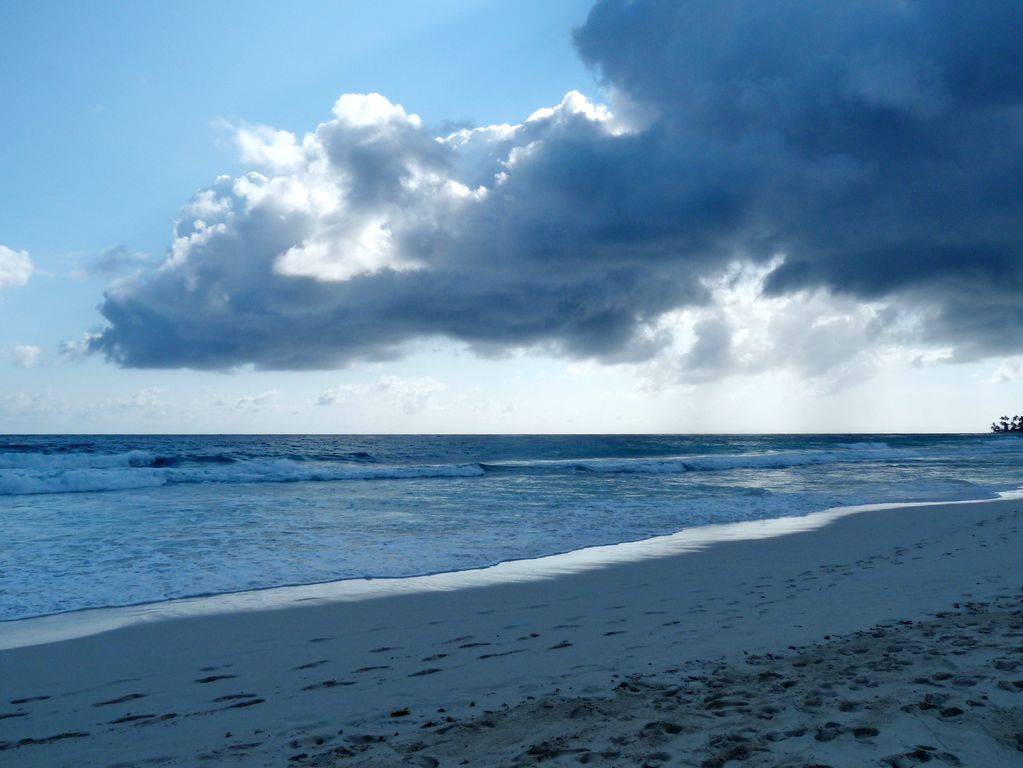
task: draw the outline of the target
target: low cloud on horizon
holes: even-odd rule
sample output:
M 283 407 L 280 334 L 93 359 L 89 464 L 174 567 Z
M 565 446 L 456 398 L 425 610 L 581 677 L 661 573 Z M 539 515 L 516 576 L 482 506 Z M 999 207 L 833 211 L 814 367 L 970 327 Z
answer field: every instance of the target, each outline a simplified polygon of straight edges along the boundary
M 1023 17 L 1013 2 L 885 2 L 878 0 L 773 3 L 727 0 L 710 5 L 662 0 L 601 0 L 574 35 L 576 48 L 610 94 L 607 108 L 576 92 L 516 125 L 495 125 L 434 137 L 413 113 L 377 94 L 341 96 L 328 120 L 303 136 L 262 126 L 241 126 L 235 131 L 240 152 L 253 171 L 237 178 L 221 177 L 184 206 L 165 263 L 111 285 L 100 308 L 109 325 L 88 341 L 90 348 L 127 367 L 221 369 L 250 365 L 264 369 L 326 369 L 401 356 L 416 340 L 446 336 L 488 356 L 528 347 L 567 357 L 614 362 L 659 361 L 660 375 L 691 381 L 783 365 L 811 376 L 856 375 L 850 362 L 858 353 L 900 344 L 925 359 L 970 360 L 1023 353 L 1023 46 Z M 145 265 L 129 251 L 113 251 L 94 271 L 108 273 Z M 769 307 L 768 315 L 740 307 Z

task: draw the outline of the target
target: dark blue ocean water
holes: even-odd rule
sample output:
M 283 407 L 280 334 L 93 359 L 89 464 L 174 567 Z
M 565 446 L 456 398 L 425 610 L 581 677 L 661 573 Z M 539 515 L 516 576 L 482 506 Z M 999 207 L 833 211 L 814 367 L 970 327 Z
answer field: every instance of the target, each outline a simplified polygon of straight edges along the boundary
M 87 608 L 348 578 L 404 576 L 468 568 L 659 535 L 705 524 L 804 514 L 834 506 L 893 501 L 929 501 L 985 498 L 1023 486 L 1023 439 L 1006 435 L 697 436 L 0 436 L 0 620 Z

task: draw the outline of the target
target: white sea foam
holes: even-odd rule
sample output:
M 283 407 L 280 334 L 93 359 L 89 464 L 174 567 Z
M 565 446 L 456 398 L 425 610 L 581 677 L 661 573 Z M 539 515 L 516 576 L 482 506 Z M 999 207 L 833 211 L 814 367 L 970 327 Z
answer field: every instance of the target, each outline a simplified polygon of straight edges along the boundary
M 58 470 L 33 471 L 24 469 L 0 470 L 0 496 L 122 490 L 137 489 L 164 485 L 167 481 L 163 471 L 155 469 L 119 469 L 77 468 L 62 471 Z
M 116 453 L 71 452 L 66 453 L 10 452 L 0 453 L 0 470 L 13 469 L 34 469 L 57 470 L 86 468 L 149 467 L 157 460 L 157 456 L 150 451 L 133 450 Z
M 87 610 L 0 623 L 0 651 L 87 636 L 132 625 L 190 617 L 372 599 L 394 595 L 456 590 L 519 582 L 538 581 L 622 563 L 696 552 L 719 543 L 764 539 L 817 530 L 847 516 L 872 511 L 937 506 L 940 502 L 868 504 L 834 508 L 798 517 L 786 517 L 704 526 L 638 541 L 590 547 L 544 557 L 507 561 L 488 567 L 393 579 L 356 579 L 255 590 L 120 607 Z M 1001 500 L 1023 499 L 1023 491 L 999 493 Z M 947 504 L 974 504 L 992 501 L 975 499 L 943 503 Z
M 722 523 L 807 514 L 828 507 L 884 501 L 979 499 L 1023 483 L 1023 439 L 971 436 L 876 436 L 838 440 L 820 436 L 480 437 L 134 437 L 8 437 L 0 462 L 0 603 L 0 620 L 95 607 L 367 576 L 391 578 L 469 568 Z
M 0 470 L 0 495 L 13 495 L 105 491 L 136 489 L 175 484 L 202 483 L 268 483 L 429 478 L 460 478 L 481 476 L 485 472 L 479 464 L 390 466 L 376 465 L 351 465 L 292 461 L 288 459 L 258 460 L 226 464 L 160 467 L 152 466 L 158 458 L 141 450 L 127 454 L 100 455 L 92 454 L 48 455 L 35 454 L 6 454 L 16 457 Z
M 651 460 L 602 460 L 579 462 L 579 466 L 591 471 L 604 472 L 671 473 L 705 471 L 726 471 L 736 469 L 779 469 L 802 466 L 869 461 L 875 462 L 917 458 L 916 452 L 902 449 L 871 449 L 828 451 L 808 451 L 720 456 L 685 457 Z
M 194 483 L 266 483 L 480 477 L 487 469 L 526 472 L 553 472 L 582 471 L 600 473 L 664 475 L 694 472 L 715 472 L 742 469 L 774 469 L 838 463 L 898 461 L 918 458 L 913 450 L 891 448 L 882 443 L 858 443 L 839 450 L 809 450 L 780 452 L 646 458 L 604 458 L 425 465 L 393 465 L 264 459 L 237 461 L 227 457 L 164 457 L 149 451 L 135 450 L 118 453 L 0 453 L 0 495 L 88 492 L 139 489 L 164 485 Z
M 782 452 L 692 456 L 675 456 L 652 458 L 599 458 L 579 460 L 546 460 L 530 462 L 499 462 L 483 466 L 506 470 L 532 468 L 550 471 L 571 468 L 601 473 L 662 474 L 726 471 L 738 469 L 773 469 L 838 463 L 881 462 L 916 459 L 920 456 L 917 452 L 905 449 L 893 449 L 883 444 L 862 443 L 842 450 L 813 450 Z

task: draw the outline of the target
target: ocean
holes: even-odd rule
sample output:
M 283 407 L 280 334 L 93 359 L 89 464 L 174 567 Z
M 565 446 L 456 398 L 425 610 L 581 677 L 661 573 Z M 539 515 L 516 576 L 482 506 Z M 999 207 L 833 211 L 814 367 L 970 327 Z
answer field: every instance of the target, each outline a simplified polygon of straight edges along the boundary
M 177 598 L 355 578 L 390 578 L 460 570 L 661 535 L 708 524 L 802 515 L 832 507 L 874 503 L 984 499 L 1023 486 L 1023 439 L 1011 435 L 247 436 L 0 436 L 0 621 L 93 608 L 156 602 Z

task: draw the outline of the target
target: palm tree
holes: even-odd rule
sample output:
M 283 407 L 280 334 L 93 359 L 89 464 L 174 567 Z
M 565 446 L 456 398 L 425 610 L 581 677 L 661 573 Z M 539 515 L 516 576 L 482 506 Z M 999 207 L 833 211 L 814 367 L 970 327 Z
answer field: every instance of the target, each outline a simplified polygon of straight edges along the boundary
M 1006 433 L 1011 432 L 1023 434 L 1023 416 L 1019 415 L 1015 415 L 1011 417 L 1003 415 L 990 425 L 991 431 L 997 433 Z

